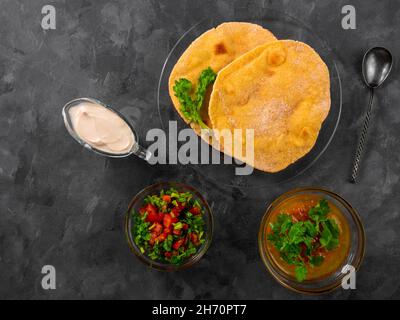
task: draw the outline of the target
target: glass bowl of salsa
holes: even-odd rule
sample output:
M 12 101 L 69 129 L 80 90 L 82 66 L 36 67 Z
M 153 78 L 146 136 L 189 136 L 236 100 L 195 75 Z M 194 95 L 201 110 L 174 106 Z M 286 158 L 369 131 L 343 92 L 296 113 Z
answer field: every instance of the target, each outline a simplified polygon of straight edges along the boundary
M 208 249 L 211 243 L 213 234 L 213 217 L 212 212 L 207 202 L 201 194 L 194 188 L 185 184 L 176 182 L 163 182 L 148 186 L 137 194 L 132 200 L 126 213 L 125 224 L 126 239 L 131 250 L 142 262 L 155 269 L 165 271 L 175 271 L 189 267 L 201 259 Z
M 309 187 L 291 190 L 277 198 L 268 208 L 261 222 L 258 239 L 259 251 L 264 264 L 275 279 L 285 287 L 300 293 L 311 294 L 319 294 L 329 292 L 339 287 L 349 270 L 358 270 L 362 262 L 365 250 L 365 232 L 359 215 L 349 203 L 337 194 L 320 188 Z

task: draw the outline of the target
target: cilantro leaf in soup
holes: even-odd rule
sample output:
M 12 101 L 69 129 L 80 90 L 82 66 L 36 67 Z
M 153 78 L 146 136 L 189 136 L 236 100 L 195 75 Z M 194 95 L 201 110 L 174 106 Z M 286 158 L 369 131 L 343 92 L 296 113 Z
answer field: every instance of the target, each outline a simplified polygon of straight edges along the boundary
M 340 233 L 339 228 L 335 220 L 333 219 L 327 219 L 326 222 L 327 227 L 329 228 L 334 238 L 338 238 L 339 234 Z
M 329 205 L 327 201 L 328 200 L 323 199 L 321 200 L 320 200 L 318 204 L 312 208 L 310 210 L 308 214 L 311 219 L 316 222 L 317 227 L 318 227 L 320 222 L 323 221 L 325 221 L 327 216 L 330 211 Z
M 278 214 L 276 220 L 269 224 L 270 230 L 267 235 L 267 240 L 272 243 L 279 253 L 281 258 L 288 264 L 295 266 L 295 274 L 297 281 L 301 282 L 305 280 L 307 276 L 307 265 L 314 268 L 321 266 L 325 259 L 324 254 L 329 251 L 336 249 L 339 245 L 340 230 L 335 219 L 329 217 L 330 209 L 328 201 L 322 198 L 316 205 L 310 207 L 306 215 L 301 211 L 303 219 L 300 221 L 291 214 L 283 213 Z
M 298 244 L 304 241 L 304 234 L 306 230 L 303 224 L 303 222 L 298 222 L 294 224 L 293 224 L 290 229 L 288 234 L 289 242 L 291 243 Z
M 310 262 L 311 266 L 316 267 L 320 266 L 324 260 L 324 257 L 322 256 L 313 256 L 310 258 Z
M 300 282 L 304 281 L 306 278 L 307 273 L 307 269 L 305 265 L 303 264 L 304 265 L 297 266 L 295 269 L 296 279 Z
M 323 231 L 322 231 L 320 240 L 322 247 L 326 247 L 328 250 L 332 250 L 336 248 L 339 244 L 338 235 L 339 237 L 339 230 L 335 220 L 331 219 L 327 219 L 326 221 L 323 221 L 321 225 L 322 225 Z
M 315 224 L 308 220 L 304 222 L 304 227 L 306 228 L 307 232 L 308 235 L 313 238 L 314 237 L 318 234 L 318 230 L 315 225 Z
M 327 228 L 325 222 L 322 222 L 323 232 L 322 230 L 320 241 L 322 247 L 328 247 L 333 237 L 332 238 L 332 234 L 329 228 Z

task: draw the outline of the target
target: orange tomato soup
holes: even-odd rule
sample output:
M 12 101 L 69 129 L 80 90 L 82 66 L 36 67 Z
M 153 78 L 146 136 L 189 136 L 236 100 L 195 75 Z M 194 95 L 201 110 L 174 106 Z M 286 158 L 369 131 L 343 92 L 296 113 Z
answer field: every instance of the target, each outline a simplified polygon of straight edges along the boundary
M 320 266 L 311 267 L 308 263 L 306 264 L 307 272 L 306 280 L 315 280 L 327 277 L 328 276 L 338 270 L 344 263 L 349 253 L 351 241 L 350 228 L 346 218 L 339 209 L 333 203 L 328 200 L 330 211 L 327 217 L 334 219 L 338 226 L 340 232 L 339 237 L 339 244 L 337 248 L 323 253 L 324 260 Z M 287 199 L 276 207 L 272 212 L 266 226 L 267 230 L 266 234 L 271 234 L 271 230 L 270 223 L 276 222 L 278 214 L 285 213 L 290 215 L 294 215 L 299 212 L 308 212 L 310 208 L 314 207 L 323 197 L 316 195 L 297 195 Z M 285 273 L 292 278 L 296 280 L 295 273 L 295 265 L 290 265 L 281 258 L 280 253 L 271 242 L 265 239 L 267 249 L 275 264 Z

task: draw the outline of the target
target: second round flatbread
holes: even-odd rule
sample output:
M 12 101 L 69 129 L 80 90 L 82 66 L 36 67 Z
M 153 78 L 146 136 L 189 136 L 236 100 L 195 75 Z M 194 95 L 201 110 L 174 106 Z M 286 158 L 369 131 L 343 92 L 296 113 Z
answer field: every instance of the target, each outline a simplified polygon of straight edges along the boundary
M 237 59 L 220 71 L 215 82 L 209 105 L 209 114 L 213 129 L 227 129 L 232 131 L 236 129 L 254 129 L 254 163 L 244 156 L 238 159 L 250 164 L 260 170 L 268 172 L 279 172 L 309 152 L 315 144 L 322 124 L 329 112 L 330 106 L 330 81 L 328 68 L 320 57 L 311 47 L 304 43 L 290 40 L 281 40 L 258 47 Z M 231 155 L 232 146 L 225 146 L 224 151 Z

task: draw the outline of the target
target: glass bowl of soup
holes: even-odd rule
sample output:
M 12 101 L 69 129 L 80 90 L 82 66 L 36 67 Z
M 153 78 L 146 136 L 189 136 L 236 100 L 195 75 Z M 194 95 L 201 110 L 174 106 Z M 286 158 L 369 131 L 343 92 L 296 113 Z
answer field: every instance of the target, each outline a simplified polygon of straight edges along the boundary
M 365 233 L 360 217 L 356 211 L 349 203 L 336 193 L 316 187 L 309 187 L 292 190 L 282 195 L 271 203 L 262 219 L 258 237 L 259 251 L 262 259 L 267 269 L 276 280 L 285 287 L 300 293 L 311 294 L 319 294 L 329 292 L 341 286 L 345 276 L 353 271 L 357 272 L 362 262 L 365 250 Z

